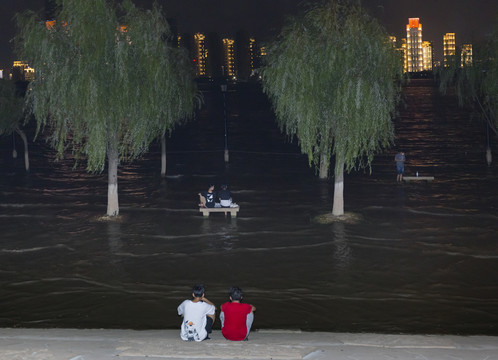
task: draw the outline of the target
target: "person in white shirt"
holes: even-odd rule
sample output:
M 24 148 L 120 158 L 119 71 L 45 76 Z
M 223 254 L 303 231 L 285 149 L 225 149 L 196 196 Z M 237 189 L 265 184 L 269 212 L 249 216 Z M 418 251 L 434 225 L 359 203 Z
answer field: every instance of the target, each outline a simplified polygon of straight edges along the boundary
M 179 305 L 177 310 L 179 315 L 183 317 L 181 328 L 181 338 L 186 341 L 202 341 L 209 338 L 208 335 L 211 331 L 215 318 L 215 313 L 216 309 L 214 304 L 203 296 L 205 292 L 204 285 L 194 285 L 192 294 L 193 300 L 188 299 L 184 301 Z

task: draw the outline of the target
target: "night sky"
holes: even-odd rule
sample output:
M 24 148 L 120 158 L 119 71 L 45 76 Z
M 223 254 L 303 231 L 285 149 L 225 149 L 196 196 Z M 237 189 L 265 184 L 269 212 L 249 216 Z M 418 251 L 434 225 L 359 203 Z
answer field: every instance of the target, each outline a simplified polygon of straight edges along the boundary
M 399 38 L 406 37 L 406 26 L 409 17 L 419 17 L 423 27 L 423 40 L 433 41 L 437 60 L 442 57 L 442 36 L 448 32 L 455 32 L 457 44 L 476 42 L 490 32 L 494 22 L 498 15 L 498 1 L 488 0 L 363 0 L 364 6 L 383 23 L 389 33 Z M 303 0 L 157 0 L 165 11 L 166 18 L 176 18 L 179 32 L 217 32 L 222 36 L 233 36 L 237 30 L 246 30 L 258 40 L 263 40 L 278 32 L 287 15 L 298 13 L 302 7 Z M 16 32 L 13 18 L 14 14 L 25 9 L 42 10 L 44 6 L 44 0 L 0 0 L 0 69 L 10 67 L 14 58 L 10 41 Z M 134 0 L 136 4 L 149 8 L 154 0 Z

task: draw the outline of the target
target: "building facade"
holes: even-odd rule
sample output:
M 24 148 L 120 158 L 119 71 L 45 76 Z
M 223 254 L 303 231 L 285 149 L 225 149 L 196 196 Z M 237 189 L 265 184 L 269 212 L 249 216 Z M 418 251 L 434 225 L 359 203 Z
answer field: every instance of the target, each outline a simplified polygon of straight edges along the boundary
M 432 42 L 428 41 L 423 41 L 422 43 L 423 63 L 423 71 L 432 71 L 433 69 L 433 49 Z
M 225 38 L 222 39 L 223 49 L 223 76 L 231 78 L 236 78 L 235 55 L 235 42 L 233 39 Z
M 35 71 L 33 68 L 29 67 L 28 63 L 27 63 L 23 61 L 14 61 L 10 77 L 11 77 L 11 80 L 16 81 L 31 81 L 34 79 Z
M 468 66 L 470 66 L 472 63 L 472 56 L 473 58 L 472 49 L 472 44 L 464 44 L 462 45 L 461 54 L 461 67 Z
M 246 31 L 239 31 L 234 38 L 220 38 L 217 33 L 211 33 L 207 34 L 198 32 L 193 35 L 186 33 L 175 35 L 172 37 L 178 41 L 178 46 L 186 49 L 192 62 L 195 72 L 196 78 L 208 78 L 217 79 L 222 77 L 234 80 L 246 81 L 250 80 L 252 76 L 257 76 L 257 69 L 261 66 L 262 58 L 265 54 L 264 49 L 261 49 L 255 38 L 251 37 Z
M 255 38 L 250 37 L 249 42 L 249 55 L 251 75 L 252 75 L 259 65 L 257 59 L 257 49 L 258 47 Z
M 456 33 L 446 33 L 443 37 L 443 61 L 444 67 L 448 67 L 450 62 L 452 57 L 456 55 L 455 34 Z
M 407 45 L 407 72 L 419 72 L 423 70 L 423 61 L 422 38 L 422 25 L 419 21 L 419 18 L 409 18 L 409 22 L 406 26 L 407 33 L 407 37 L 406 41 Z
M 207 69 L 208 51 L 206 43 L 206 36 L 201 33 L 195 33 L 194 36 L 194 58 L 196 77 L 207 77 Z

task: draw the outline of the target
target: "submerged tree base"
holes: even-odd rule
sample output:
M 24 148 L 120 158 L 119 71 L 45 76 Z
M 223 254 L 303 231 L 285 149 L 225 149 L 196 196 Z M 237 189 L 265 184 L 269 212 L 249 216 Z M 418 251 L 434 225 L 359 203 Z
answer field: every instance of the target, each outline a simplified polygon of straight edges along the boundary
M 100 216 L 96 218 L 95 217 L 95 221 L 100 222 L 115 222 L 120 223 L 124 221 L 125 219 L 125 217 L 121 215 L 114 216 L 104 215 L 105 216 Z
M 315 216 L 312 220 L 314 223 L 323 224 L 328 224 L 340 222 L 350 224 L 356 224 L 363 220 L 363 215 L 356 213 L 346 212 L 344 215 L 336 216 L 331 213 L 324 214 Z

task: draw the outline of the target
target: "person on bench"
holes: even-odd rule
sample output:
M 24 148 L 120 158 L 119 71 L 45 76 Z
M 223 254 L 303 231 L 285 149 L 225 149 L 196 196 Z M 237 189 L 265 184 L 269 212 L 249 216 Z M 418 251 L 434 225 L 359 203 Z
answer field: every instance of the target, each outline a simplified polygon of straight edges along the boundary
M 225 184 L 221 185 L 221 189 L 218 193 L 218 197 L 220 202 L 221 207 L 231 207 L 232 203 L 231 193 L 230 192 L 227 188 L 227 186 L 228 185 Z
M 220 205 L 215 202 L 216 197 L 216 193 L 214 192 L 215 186 L 212 184 L 210 184 L 207 191 L 203 191 L 198 194 L 201 195 L 205 198 L 206 201 L 204 206 L 208 208 L 210 208 L 219 207 Z

